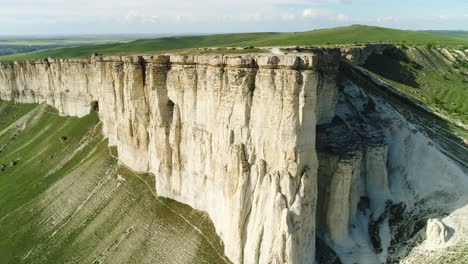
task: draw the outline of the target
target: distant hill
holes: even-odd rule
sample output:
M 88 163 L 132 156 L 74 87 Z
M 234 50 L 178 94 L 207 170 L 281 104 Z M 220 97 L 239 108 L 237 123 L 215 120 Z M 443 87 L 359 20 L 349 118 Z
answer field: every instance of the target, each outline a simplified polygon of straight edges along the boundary
M 323 45 L 349 44 L 370 42 L 375 43 L 379 42 L 386 43 L 403 43 L 418 45 L 423 45 L 427 43 L 445 45 L 468 45 L 468 38 L 443 35 L 424 32 L 410 31 L 360 25 L 353 25 L 351 26 L 302 32 L 282 33 L 247 33 L 173 37 L 169 37 L 150 39 L 142 39 L 127 43 L 120 43 L 96 45 L 83 47 L 56 49 L 31 53 L 25 53 L 8 56 L 0 56 L 0 60 L 21 60 L 36 59 L 50 57 L 62 58 L 67 57 L 86 57 L 93 53 L 101 53 L 108 55 L 151 54 L 175 52 L 179 52 L 183 50 L 205 47 L 230 47 L 235 46 L 240 47 L 285 46 L 300 46 Z
M 427 31 L 421 31 L 423 32 L 433 34 L 435 34 L 447 36 L 461 38 L 468 38 L 468 31 L 458 30 L 431 30 Z

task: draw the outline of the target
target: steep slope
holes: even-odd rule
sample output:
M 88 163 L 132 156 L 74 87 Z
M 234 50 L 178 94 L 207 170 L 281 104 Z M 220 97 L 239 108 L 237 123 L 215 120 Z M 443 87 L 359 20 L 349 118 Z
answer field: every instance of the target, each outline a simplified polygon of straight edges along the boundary
M 342 263 L 423 263 L 437 259 L 438 263 L 465 263 L 468 250 L 467 230 L 468 216 L 468 148 L 461 137 L 452 134 L 452 124 L 436 115 L 430 108 L 387 84 L 358 65 L 364 65 L 371 70 L 378 71 L 372 61 L 376 55 L 396 59 L 403 54 L 392 46 L 367 47 L 355 52 L 353 64 L 342 63 L 342 75 L 338 91 L 336 109 L 332 122 L 319 125 L 317 132 L 317 148 L 319 159 L 318 182 L 318 238 L 335 250 Z M 385 74 L 391 73 L 391 63 L 385 64 L 389 60 L 383 60 L 380 69 L 386 69 Z M 335 256 L 328 254 L 326 261 L 333 261 Z
M 94 113 L 83 118 L 60 117 L 57 111 L 45 105 L 17 104 L 0 101 L 0 218 L 0 263 L 165 263 L 230 263 L 223 255 L 223 247 L 209 219 L 205 214 L 173 201 L 155 197 L 154 176 L 144 174 L 137 174 L 120 165 L 109 152 L 107 140 L 101 135 L 101 124 Z
M 399 54 L 389 52 L 380 54 L 372 54 L 363 66 L 363 67 L 376 74 L 382 79 L 410 96 L 415 98 L 436 111 L 466 124 L 468 124 L 468 54 L 465 50 L 450 48 L 438 47 L 427 45 L 425 46 L 403 46 Z
M 390 95 L 380 92 L 385 87 L 373 86 L 356 77 L 357 73 L 345 78 L 339 91 L 336 112 L 333 122 L 319 126 L 317 132 L 317 146 L 319 158 L 319 190 L 318 235 L 335 251 L 343 263 L 422 263 L 426 260 L 438 259 L 441 263 L 465 263 L 468 244 L 466 237 L 468 218 L 468 150 L 460 139 L 456 140 L 446 132 L 433 133 L 436 123 L 443 121 L 434 116 L 418 115 L 417 107 L 400 100 L 394 95 Z M 449 157 L 451 153 L 459 153 L 455 160 Z M 434 220 L 441 224 L 432 231 Z

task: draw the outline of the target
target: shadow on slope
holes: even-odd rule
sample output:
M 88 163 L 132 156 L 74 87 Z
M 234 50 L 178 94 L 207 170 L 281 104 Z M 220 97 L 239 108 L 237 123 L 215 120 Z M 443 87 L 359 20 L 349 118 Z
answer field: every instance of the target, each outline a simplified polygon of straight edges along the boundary
M 420 85 L 417 83 L 415 75 L 410 68 L 405 65 L 409 61 L 405 58 L 400 58 L 393 56 L 384 52 L 384 54 L 380 54 L 374 53 L 369 56 L 364 66 L 367 70 L 371 71 L 387 79 L 416 88 Z
M 393 87 L 405 93 L 409 96 L 416 99 L 440 113 L 465 124 L 468 122 L 468 90 L 466 89 L 468 81 L 467 69 L 465 64 L 449 62 L 443 55 L 442 49 L 436 49 L 430 45 L 424 46 L 415 46 L 407 47 L 403 45 L 401 54 L 397 54 L 385 53 L 381 55 L 375 54 L 371 55 L 363 67 L 368 71 L 373 73 Z

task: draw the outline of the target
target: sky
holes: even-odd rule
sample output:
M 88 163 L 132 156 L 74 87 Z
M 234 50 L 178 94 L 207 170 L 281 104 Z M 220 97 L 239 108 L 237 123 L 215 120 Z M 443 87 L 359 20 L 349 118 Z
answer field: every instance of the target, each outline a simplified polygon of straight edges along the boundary
M 468 0 L 0 0 L 0 35 L 52 35 L 75 34 L 172 34 L 205 33 L 305 31 L 315 29 L 360 24 L 372 25 L 395 28 L 421 30 L 431 29 L 468 30 Z

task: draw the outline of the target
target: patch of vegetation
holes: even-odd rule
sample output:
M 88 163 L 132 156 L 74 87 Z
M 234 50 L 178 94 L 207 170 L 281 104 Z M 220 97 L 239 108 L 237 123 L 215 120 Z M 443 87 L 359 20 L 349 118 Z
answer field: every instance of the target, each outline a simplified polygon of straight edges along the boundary
M 9 126 L 14 122 L 36 107 L 35 105 L 28 104 L 24 104 L 14 105 L 10 102 L 0 100 L 0 131 L 4 130 L 5 128 Z
M 57 45 L 32 45 L 34 46 L 28 45 L 0 45 L 0 56 L 5 55 L 7 55 L 19 53 L 23 53 L 34 52 L 34 51 L 50 49 L 61 48 L 65 46 Z
M 106 44 L 75 48 L 69 48 L 43 51 L 39 52 L 19 54 L 10 56 L 0 56 L 0 60 L 27 60 L 51 57 L 61 58 L 80 57 L 86 57 L 94 53 L 100 53 L 108 55 L 151 54 L 184 52 L 184 50 L 208 47 L 230 47 L 234 46 L 241 47 L 288 46 L 340 45 L 351 45 L 355 43 L 406 43 L 406 45 L 411 45 L 431 43 L 439 45 L 468 45 L 468 39 L 420 32 L 391 29 L 371 26 L 355 25 L 351 26 L 302 32 L 282 33 L 255 33 L 227 34 L 200 36 L 166 37 L 162 38 L 137 40 L 132 42 L 126 43 Z

